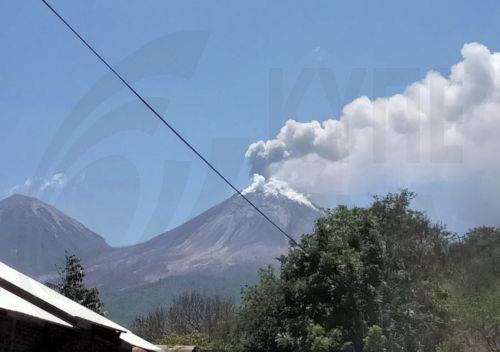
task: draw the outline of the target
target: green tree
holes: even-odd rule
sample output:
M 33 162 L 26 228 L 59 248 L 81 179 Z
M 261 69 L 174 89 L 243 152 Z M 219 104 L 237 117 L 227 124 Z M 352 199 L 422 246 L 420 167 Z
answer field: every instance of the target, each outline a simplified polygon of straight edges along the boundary
M 376 217 L 386 244 L 386 261 L 384 267 L 383 284 L 380 288 L 383 302 L 383 308 L 379 326 L 383 328 L 387 341 L 388 351 L 433 351 L 439 343 L 445 339 L 448 333 L 448 323 L 450 318 L 448 310 L 449 293 L 445 287 L 446 265 L 449 242 L 451 235 L 439 224 L 434 224 L 421 212 L 411 209 L 410 204 L 416 194 L 403 190 L 402 192 L 381 197 L 376 197 L 370 209 L 371 213 Z
M 80 259 L 75 255 L 66 254 L 65 258 L 66 262 L 65 267 L 59 271 L 60 281 L 58 285 L 58 289 L 60 293 L 78 303 L 88 308 L 101 315 L 105 315 L 103 304 L 100 299 L 98 290 L 94 287 L 88 288 L 84 285 L 85 271 Z
M 248 287 L 244 290 L 244 297 L 241 308 L 238 315 L 236 331 L 233 337 L 235 346 L 238 351 L 245 351 L 249 350 L 260 351 L 278 351 L 283 350 L 282 345 L 287 343 L 284 340 L 286 312 L 283 308 L 285 307 L 284 298 L 281 281 L 275 274 L 273 267 L 269 267 L 260 270 L 260 284 Z
M 372 325 L 368 330 L 367 335 L 364 340 L 364 348 L 366 352 L 387 352 L 387 338 L 385 337 L 383 329 L 377 325 Z
M 244 291 L 239 327 L 236 332 L 237 349 L 244 351 L 299 351 L 304 352 L 333 351 L 403 351 L 414 352 L 433 351 L 447 335 L 448 312 L 447 307 L 448 293 L 440 284 L 443 276 L 442 267 L 446 252 L 449 234 L 440 226 L 432 223 L 421 213 L 411 209 L 410 204 L 414 195 L 406 190 L 398 193 L 375 199 L 371 207 L 365 209 L 340 206 L 318 221 L 312 234 L 303 236 L 301 240 L 301 248 L 293 248 L 288 255 L 282 257 L 280 270 L 277 274 L 270 269 L 262 271 L 260 283 Z
M 453 243 L 451 247 L 450 266 L 450 290 L 453 294 L 450 306 L 453 314 L 452 335 L 442 346 L 443 350 L 452 352 L 473 351 L 500 352 L 500 229 L 489 227 L 481 227 L 472 230 L 461 240 Z

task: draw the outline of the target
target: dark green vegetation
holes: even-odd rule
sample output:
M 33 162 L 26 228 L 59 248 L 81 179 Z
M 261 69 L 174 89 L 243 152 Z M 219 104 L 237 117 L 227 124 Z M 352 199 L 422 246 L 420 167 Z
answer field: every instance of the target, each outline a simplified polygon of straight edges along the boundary
M 423 213 L 411 209 L 412 192 L 403 192 L 376 198 L 369 208 L 338 207 L 317 222 L 314 232 L 301 238 L 301 248 L 292 248 L 289 254 L 280 259 L 281 264 L 278 269 L 268 268 L 260 271 L 260 283 L 244 289 L 240 308 L 233 313 L 219 317 L 217 333 L 208 334 L 203 330 L 195 328 L 184 330 L 176 328 L 168 316 L 157 315 L 168 327 L 161 336 L 151 336 L 155 339 L 197 344 L 208 349 L 223 351 L 321 352 L 326 351 L 380 352 L 477 351 L 499 351 L 500 268 L 500 228 L 477 228 L 461 239 L 446 231 L 441 225 L 432 223 Z M 136 330 L 143 323 L 137 319 Z
M 59 270 L 60 279 L 58 284 L 54 285 L 49 285 L 57 290 L 63 295 L 84 306 L 102 315 L 105 314 L 103 305 L 99 297 L 99 292 L 95 287 L 87 288 L 84 283 L 85 272 L 80 260 L 77 256 L 65 254 L 66 262 L 64 269 Z
M 454 293 L 450 302 L 450 309 L 453 316 L 450 338 L 445 342 L 446 351 L 499 351 L 500 333 L 500 229 L 482 227 L 471 231 L 465 239 L 451 247 L 451 280 L 448 280 L 450 291 Z

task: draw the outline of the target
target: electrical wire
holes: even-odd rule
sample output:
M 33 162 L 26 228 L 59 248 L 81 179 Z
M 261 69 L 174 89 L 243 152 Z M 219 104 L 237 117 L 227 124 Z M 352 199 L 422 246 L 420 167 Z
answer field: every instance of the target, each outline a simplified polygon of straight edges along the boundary
M 208 160 L 159 113 L 130 85 L 104 58 L 78 33 L 46 0 L 41 0 L 51 11 L 55 15 L 60 19 L 67 28 L 118 78 L 155 116 L 199 158 L 242 198 L 272 225 L 289 240 L 292 245 L 302 249 L 298 242 L 290 235 L 286 232 L 275 222 L 261 210 L 247 197 L 237 188 Z

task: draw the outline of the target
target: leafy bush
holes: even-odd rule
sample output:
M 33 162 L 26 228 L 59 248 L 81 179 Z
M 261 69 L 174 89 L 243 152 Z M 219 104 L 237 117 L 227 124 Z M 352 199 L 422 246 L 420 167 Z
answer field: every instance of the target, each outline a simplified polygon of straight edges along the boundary
M 443 351 L 458 352 L 464 351 L 489 352 L 496 352 L 500 351 L 499 343 L 500 339 L 500 228 L 481 227 L 471 231 L 462 240 L 451 245 L 450 270 L 451 280 L 449 280 L 450 289 L 453 293 L 450 308 L 452 314 L 451 337 L 440 346 Z
M 243 351 L 315 352 L 320 351 L 431 351 L 447 337 L 448 305 L 449 294 L 441 285 L 443 278 L 443 260 L 446 254 L 449 234 L 440 226 L 432 223 L 421 213 L 409 208 L 413 193 L 403 192 L 376 199 L 370 208 L 365 209 L 340 206 L 318 221 L 313 233 L 302 237 L 301 248 L 296 247 L 286 256 L 281 257 L 281 266 L 278 273 L 270 269 L 261 271 L 261 283 L 245 290 L 238 329 L 235 333 L 236 349 Z
M 243 289 L 241 308 L 237 310 L 224 298 L 208 298 L 197 293 L 185 294 L 175 299 L 172 307 L 138 319 L 139 325 L 159 333 L 152 338 L 167 344 L 191 344 L 212 351 L 261 352 L 498 352 L 500 337 L 500 229 L 484 227 L 473 230 L 463 238 L 457 239 L 440 225 L 433 223 L 422 213 L 411 209 L 410 205 L 414 195 L 406 190 L 399 193 L 375 198 L 369 208 L 350 208 L 339 206 L 317 221 L 313 233 L 302 236 L 299 247 L 293 247 L 287 255 L 280 257 L 280 268 L 267 267 L 260 270 L 260 283 Z

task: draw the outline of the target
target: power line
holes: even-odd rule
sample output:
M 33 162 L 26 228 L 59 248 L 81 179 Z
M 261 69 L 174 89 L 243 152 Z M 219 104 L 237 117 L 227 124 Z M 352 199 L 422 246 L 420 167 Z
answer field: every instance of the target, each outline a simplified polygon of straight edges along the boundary
M 45 0 L 41 0 L 64 24 L 102 63 L 139 99 L 163 124 L 168 128 L 198 157 L 208 166 L 227 184 L 240 196 L 249 204 L 270 223 L 284 235 L 294 245 L 302 249 L 298 242 L 271 219 L 262 211 L 249 199 L 242 193 L 210 162 L 192 145 L 164 118 L 125 80 L 82 36 Z

